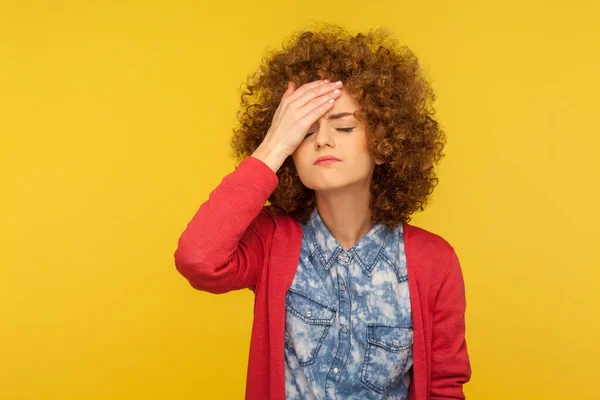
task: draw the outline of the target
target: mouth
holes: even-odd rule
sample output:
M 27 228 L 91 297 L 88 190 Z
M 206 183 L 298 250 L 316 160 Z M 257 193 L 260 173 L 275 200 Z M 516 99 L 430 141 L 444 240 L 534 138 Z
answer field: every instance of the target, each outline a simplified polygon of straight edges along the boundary
M 336 159 L 330 158 L 322 160 L 316 162 L 315 165 L 326 165 L 336 163 L 340 161 Z

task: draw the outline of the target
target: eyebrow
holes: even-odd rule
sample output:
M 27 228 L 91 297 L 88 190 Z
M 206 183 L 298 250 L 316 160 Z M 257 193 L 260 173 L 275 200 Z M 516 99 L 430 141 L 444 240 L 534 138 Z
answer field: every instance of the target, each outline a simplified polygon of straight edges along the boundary
M 345 116 L 354 116 L 354 113 L 346 112 L 340 112 L 342 113 L 333 114 L 329 116 L 326 116 L 325 119 L 336 119 L 341 118 Z

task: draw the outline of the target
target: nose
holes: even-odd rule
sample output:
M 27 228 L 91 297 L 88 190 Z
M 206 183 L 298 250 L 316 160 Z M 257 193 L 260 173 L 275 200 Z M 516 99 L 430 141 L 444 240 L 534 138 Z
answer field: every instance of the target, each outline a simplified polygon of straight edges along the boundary
M 316 129 L 314 134 L 315 140 L 315 145 L 318 149 L 327 145 L 334 148 L 335 145 L 333 141 L 333 137 L 330 132 L 328 128 L 324 124 L 320 124 Z

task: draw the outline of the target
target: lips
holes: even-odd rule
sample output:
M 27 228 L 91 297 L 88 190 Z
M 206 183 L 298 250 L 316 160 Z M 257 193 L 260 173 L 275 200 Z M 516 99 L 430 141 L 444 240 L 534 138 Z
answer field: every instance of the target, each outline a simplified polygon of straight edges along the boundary
M 330 162 L 340 161 L 339 159 L 333 156 L 322 156 L 317 159 L 314 164 L 318 164 L 323 162 L 332 163 Z

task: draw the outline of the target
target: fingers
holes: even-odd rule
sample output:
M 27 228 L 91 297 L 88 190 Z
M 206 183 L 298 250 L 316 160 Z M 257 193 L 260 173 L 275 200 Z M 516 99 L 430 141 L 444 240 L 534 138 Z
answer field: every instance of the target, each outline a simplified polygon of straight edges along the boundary
M 335 100 L 341 95 L 341 89 L 334 89 L 334 91 L 330 91 L 308 102 L 302 109 L 302 118 L 311 113 L 315 109 L 319 107 L 328 102 L 333 105 Z M 311 125 L 312 123 L 315 121 L 311 121 Z
M 290 97 L 290 107 L 293 108 L 299 109 L 303 107 L 308 103 L 314 99 L 324 95 L 333 91 L 337 89 L 342 86 L 335 83 L 327 83 L 312 88 L 307 90 L 303 93 L 299 95 L 301 96 L 296 100 L 291 99 L 295 96 Z
M 304 105 L 313 98 L 323 94 L 330 90 L 333 90 L 333 88 L 338 87 L 335 84 L 321 80 L 317 81 L 314 81 L 306 84 L 297 89 L 293 94 L 286 99 L 286 104 L 293 108 L 298 109 Z
M 284 93 L 282 97 L 282 98 L 286 98 L 287 97 L 293 93 L 295 89 L 295 84 L 293 81 L 289 81 L 291 82 L 288 82 L 287 90 Z
M 288 102 L 292 101 L 294 99 L 288 99 L 291 95 L 295 93 L 294 98 L 297 98 L 299 94 L 300 94 L 304 91 L 305 91 L 307 86 L 312 87 L 314 87 L 318 85 L 323 83 L 323 81 L 317 81 L 311 82 L 302 86 L 298 89 L 297 90 L 295 84 L 293 81 L 289 81 L 288 84 L 287 89 L 282 97 L 282 104 L 284 99 Z
M 319 98 L 320 104 L 313 108 L 306 116 L 302 117 L 305 122 L 306 126 L 310 126 L 317 120 L 333 107 L 335 100 L 332 98 L 327 96 L 323 96 Z

